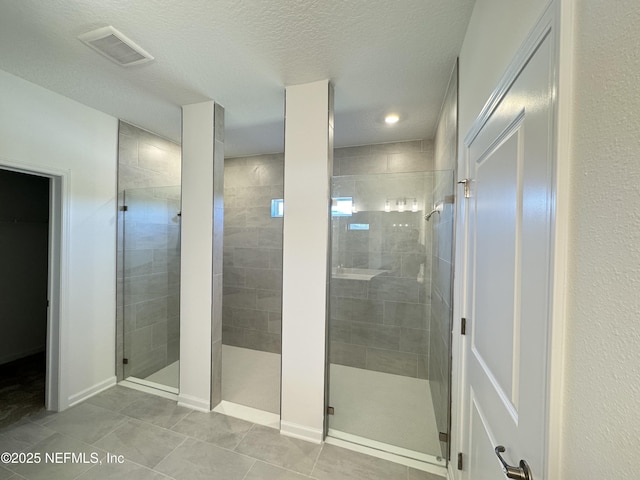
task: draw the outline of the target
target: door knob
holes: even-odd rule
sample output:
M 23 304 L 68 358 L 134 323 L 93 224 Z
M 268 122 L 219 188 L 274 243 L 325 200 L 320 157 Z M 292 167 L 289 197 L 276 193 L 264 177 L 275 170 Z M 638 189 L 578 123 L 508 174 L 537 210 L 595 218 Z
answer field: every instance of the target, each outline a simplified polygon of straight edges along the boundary
M 503 471 L 508 478 L 518 480 L 532 480 L 530 469 L 526 461 L 521 459 L 519 463 L 519 467 L 516 467 L 508 465 L 500 454 L 505 452 L 505 446 L 499 445 L 494 450 L 502 466 Z

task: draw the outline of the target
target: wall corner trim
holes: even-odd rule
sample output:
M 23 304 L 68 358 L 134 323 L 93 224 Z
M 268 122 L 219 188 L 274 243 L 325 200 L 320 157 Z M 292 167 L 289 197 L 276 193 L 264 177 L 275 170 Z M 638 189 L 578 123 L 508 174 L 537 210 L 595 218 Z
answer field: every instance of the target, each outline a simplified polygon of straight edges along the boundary
M 303 440 L 318 444 L 322 444 L 324 435 L 322 429 L 317 429 L 285 421 L 281 421 L 280 433 L 285 436 L 286 436 Z
M 207 413 L 211 411 L 210 407 L 210 403 L 209 399 L 203 399 L 199 398 L 189 395 L 183 394 L 179 394 L 178 399 L 178 405 L 195 410 Z
M 118 382 L 115 375 L 111 377 L 88 388 L 68 397 L 68 406 L 72 407 L 114 386 Z

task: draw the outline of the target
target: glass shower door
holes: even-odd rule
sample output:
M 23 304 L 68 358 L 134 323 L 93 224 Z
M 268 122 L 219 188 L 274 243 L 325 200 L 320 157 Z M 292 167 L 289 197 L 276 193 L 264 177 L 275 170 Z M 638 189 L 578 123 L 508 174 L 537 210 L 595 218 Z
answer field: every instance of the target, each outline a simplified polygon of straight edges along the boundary
M 180 275 L 180 186 L 129 189 L 124 192 L 125 211 L 124 218 L 124 253 L 123 266 L 124 288 L 124 379 L 177 394 L 178 388 L 180 329 L 179 309 Z
M 328 436 L 426 462 L 444 465 L 439 436 L 441 426 L 436 413 L 429 373 L 432 366 L 430 329 L 431 325 L 433 218 L 428 223 L 424 216 L 433 210 L 435 172 L 421 172 L 333 177 L 332 182 L 332 272 L 330 284 L 329 357 L 329 404 L 335 413 L 329 416 Z

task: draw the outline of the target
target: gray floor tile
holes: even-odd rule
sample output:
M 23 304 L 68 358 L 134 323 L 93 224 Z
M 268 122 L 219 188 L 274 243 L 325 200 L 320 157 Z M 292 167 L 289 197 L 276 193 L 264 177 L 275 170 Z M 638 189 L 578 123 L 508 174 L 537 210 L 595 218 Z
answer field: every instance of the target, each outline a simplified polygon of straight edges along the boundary
M 152 397 L 152 395 L 126 387 L 119 386 L 115 386 L 88 399 L 87 402 L 114 411 L 119 411 L 127 407 L 137 401 Z
M 126 459 L 147 467 L 153 468 L 187 438 L 184 436 L 156 426 L 134 420 L 129 420 L 107 436 L 95 443 L 97 447 L 101 448 L 107 452 L 119 455 L 123 455 Z
M 306 475 L 310 474 L 320 449 L 320 445 L 281 435 L 278 430 L 255 424 L 235 450 L 239 452 L 265 461 Z
M 14 475 L 13 472 L 10 471 L 2 467 L 0 467 L 0 480 L 7 480 L 13 476 Z M 3 450 L 3 452 L 5 451 L 7 450 Z
M 309 477 L 272 465 L 259 461 L 257 461 L 246 476 L 244 480 L 301 480 L 308 479 Z
M 407 477 L 407 467 L 371 456 L 351 451 L 334 446 L 325 444 L 312 473 L 313 477 L 319 480 L 405 480 Z
M 43 425 L 48 422 L 54 417 L 58 414 L 57 412 L 49 411 L 43 409 L 33 414 L 28 416 L 27 419 L 32 422 L 38 424 Z
M 53 430 L 31 422 L 24 420 L 0 430 L 0 451 L 19 452 L 50 436 L 55 433 Z
M 0 433 L 0 452 L 6 452 L 13 453 L 20 452 L 30 447 L 31 445 L 30 443 L 14 439 L 7 435 Z
M 94 405 L 87 403 L 83 403 L 54 416 L 51 421 L 47 422 L 45 426 L 56 431 L 80 440 L 87 443 L 93 443 L 106 435 L 112 431 L 121 423 L 126 420 L 126 417 L 110 410 Z
M 409 467 L 408 476 L 408 480 L 446 480 L 446 477 L 427 472 L 426 472 Z
M 224 415 L 213 412 L 209 413 L 197 412 L 192 412 L 172 428 L 172 430 L 224 448 L 233 449 L 239 444 L 242 439 L 251 428 L 252 424 L 248 422 Z
M 122 464 L 113 463 L 98 465 L 93 467 L 85 473 L 76 479 L 78 480 L 166 480 L 170 478 L 162 474 L 127 461 Z
M 12 465 L 11 469 L 28 480 L 64 480 L 73 479 L 86 471 L 94 465 L 92 462 L 104 458 L 104 452 L 96 447 L 87 444 L 56 432 L 55 434 L 36 444 L 27 452 L 39 453 L 41 458 L 41 463 L 37 464 L 28 464 Z M 54 463 L 47 461 L 47 453 L 52 454 L 59 454 L 66 452 L 71 452 L 77 455 L 83 455 L 83 462 L 77 462 L 68 461 L 59 463 Z
M 145 421 L 164 428 L 171 428 L 193 410 L 180 406 L 174 401 L 159 397 L 149 396 L 131 404 L 127 407 L 121 410 L 121 413 L 137 419 Z
M 213 479 L 236 480 L 242 480 L 253 465 L 255 460 L 195 439 L 189 439 L 156 466 L 155 470 L 168 475 L 178 480 L 209 480 Z

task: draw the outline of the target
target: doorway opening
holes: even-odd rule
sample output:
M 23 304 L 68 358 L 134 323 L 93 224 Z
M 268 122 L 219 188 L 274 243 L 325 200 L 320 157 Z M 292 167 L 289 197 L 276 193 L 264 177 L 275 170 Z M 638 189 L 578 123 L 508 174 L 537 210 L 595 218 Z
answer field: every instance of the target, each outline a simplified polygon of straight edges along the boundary
M 2 270 L 0 277 L 0 324 L 3 334 L 0 340 L 0 403 L 3 407 L 0 416 L 0 427 L 14 423 L 25 417 L 47 410 L 57 410 L 59 406 L 58 391 L 58 363 L 60 268 L 61 177 L 18 169 L 0 168 L 0 199 L 4 208 L 0 213 L 0 263 Z

